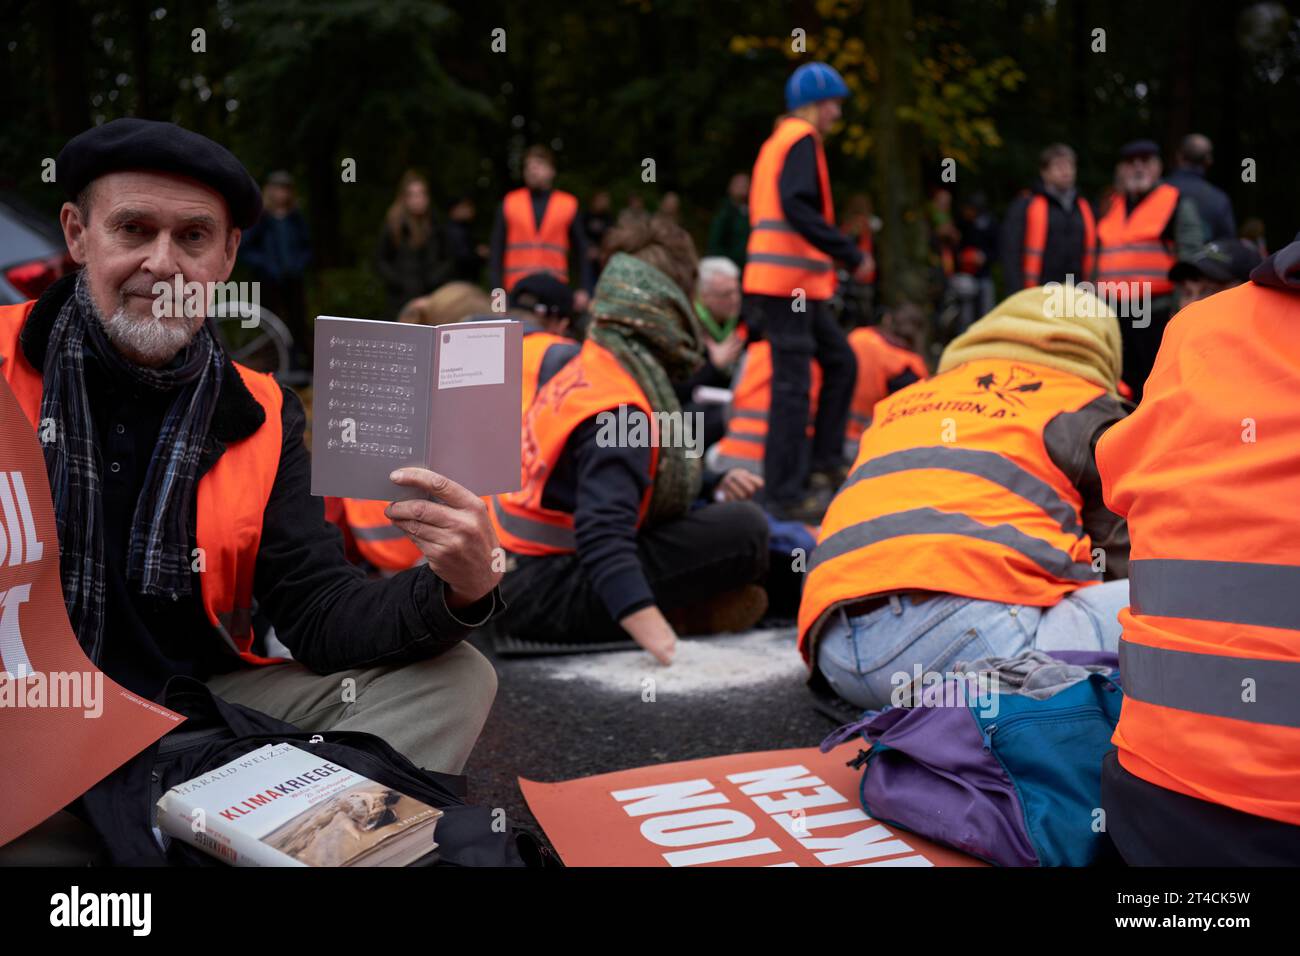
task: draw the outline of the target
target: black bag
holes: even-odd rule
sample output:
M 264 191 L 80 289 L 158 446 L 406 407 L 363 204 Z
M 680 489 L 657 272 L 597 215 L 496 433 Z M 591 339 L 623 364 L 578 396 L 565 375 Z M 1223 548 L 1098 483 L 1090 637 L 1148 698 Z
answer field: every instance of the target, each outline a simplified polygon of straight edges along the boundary
M 169 788 L 210 771 L 269 743 L 290 742 L 342 767 L 444 811 L 436 830 L 437 849 L 413 865 L 491 866 L 510 867 L 559 865 L 558 858 L 529 832 L 497 820 L 487 808 L 468 805 L 464 800 L 466 778 L 419 769 L 375 734 L 356 732 L 305 733 L 288 723 L 215 696 L 203 683 L 188 677 L 172 677 L 157 700 L 188 720 L 93 787 L 80 799 L 80 813 L 104 840 L 113 866 L 222 865 L 219 861 L 179 840 L 171 839 L 166 853 L 154 837 L 155 804 Z

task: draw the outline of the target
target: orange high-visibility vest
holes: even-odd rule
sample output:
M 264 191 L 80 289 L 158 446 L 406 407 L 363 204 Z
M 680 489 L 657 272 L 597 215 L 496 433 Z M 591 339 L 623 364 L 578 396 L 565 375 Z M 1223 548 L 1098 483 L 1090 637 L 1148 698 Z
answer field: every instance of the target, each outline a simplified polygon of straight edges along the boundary
M 363 558 L 374 566 L 385 570 L 400 571 L 414 566 L 423 560 L 423 555 L 413 541 L 383 514 L 390 501 L 342 498 L 342 517 L 351 532 L 357 548 Z
M 488 511 L 501 544 L 509 551 L 527 555 L 569 554 L 577 550 L 572 513 L 546 508 L 542 503 L 546 484 L 556 467 L 572 432 L 583 422 L 602 412 L 630 415 L 641 414 L 650 426 L 649 482 L 640 504 L 638 526 L 648 512 L 658 460 L 657 434 L 651 405 L 641 388 L 613 354 L 590 339 L 584 343 L 581 352 L 542 387 L 524 417 L 522 431 L 522 486 L 519 491 L 493 496 Z
M 786 219 L 780 200 L 779 180 L 789 149 L 809 134 L 814 137 L 823 216 L 831 225 L 835 222 L 828 171 L 820 136 L 812 124 L 798 117 L 784 117 L 761 148 L 752 173 L 750 197 L 750 232 L 742 281 L 744 293 L 788 297 L 801 288 L 809 300 L 826 300 L 833 296 L 836 282 L 832 259 L 805 239 Z
M 1044 441 L 1045 427 L 1059 414 L 1077 411 L 1107 392 L 1082 378 L 1044 366 L 1000 359 L 970 361 L 922 383 L 912 384 L 877 404 L 872 424 L 863 435 L 854 467 L 828 509 L 807 572 L 798 618 L 799 647 L 808 661 L 813 638 L 833 609 L 869 597 L 900 591 L 927 590 L 1013 604 L 1052 606 L 1068 593 L 1102 580 L 1092 569 L 1091 541 L 1082 525 L 1082 497 L 1071 481 L 1051 460 Z
M 870 424 L 875 405 L 890 393 L 888 382 L 910 369 L 921 381 L 929 377 L 929 372 L 922 356 L 890 341 L 877 329 L 872 327 L 861 327 L 849 332 L 848 341 L 857 359 L 858 371 L 845 437 L 855 443 Z
M 285 659 L 262 657 L 251 652 L 254 638 L 252 623 L 254 574 L 265 510 L 278 469 L 282 443 L 282 392 L 272 376 L 235 364 L 245 385 L 265 411 L 265 422 L 250 436 L 229 446 L 197 484 L 196 543 L 205 557 L 205 570 L 199 574 L 202 604 L 210 623 L 226 643 L 245 661 L 252 664 L 280 663 Z M 0 308 L 0 368 L 32 425 L 37 428 L 42 396 L 42 370 L 33 368 L 20 349 L 19 335 L 35 301 Z
M 1022 258 L 1023 288 L 1031 288 L 1041 284 L 1043 258 L 1047 241 L 1050 209 L 1048 197 L 1038 193 L 1031 199 L 1026 208 Z M 1078 202 L 1084 228 L 1084 247 L 1082 257 L 1082 275 L 1074 278 L 1079 282 L 1091 281 L 1095 262 L 1095 253 L 1097 237 L 1096 226 L 1091 206 L 1086 199 L 1079 197 Z
M 771 401 L 772 368 L 770 343 L 764 339 L 748 344 L 736 374 L 725 435 L 718 443 L 716 465 L 719 470 L 742 468 L 761 475 L 763 471 Z M 815 359 L 810 359 L 809 424 L 807 434 L 812 435 L 822 377 L 820 366 Z
M 572 346 L 576 348 L 578 343 L 574 340 L 561 335 L 540 331 L 535 331 L 525 335 L 523 339 L 522 362 L 522 411 L 525 415 L 538 391 L 543 362 L 549 349 L 554 346 Z
M 1097 228 L 1099 247 L 1097 279 L 1104 295 L 1127 296 L 1126 301 L 1135 301 L 1139 296 L 1139 283 L 1149 282 L 1152 295 L 1168 294 L 1174 287 L 1167 274 L 1176 261 L 1174 242 L 1161 238 L 1176 211 L 1179 199 L 1179 190 L 1170 184 L 1160 184 L 1140 201 L 1131 213 L 1127 213 L 1124 195 L 1116 192 Z
M 1131 605 L 1121 613 L 1120 661 L 1125 697 L 1114 738 L 1123 768 L 1159 787 L 1263 817 L 1300 826 L 1300 300 L 1300 296 L 1248 283 L 1186 307 L 1169 323 L 1138 410 L 1108 431 L 1096 448 L 1107 507 L 1129 520 Z
M 550 194 L 541 224 L 536 224 L 532 199 L 528 188 L 520 188 L 507 193 L 503 203 L 503 215 L 506 232 L 503 261 L 503 279 L 505 290 L 510 291 L 519 280 L 532 273 L 548 272 L 564 283 L 568 283 L 569 234 L 571 225 L 578 211 L 578 201 L 571 193 L 555 190 Z

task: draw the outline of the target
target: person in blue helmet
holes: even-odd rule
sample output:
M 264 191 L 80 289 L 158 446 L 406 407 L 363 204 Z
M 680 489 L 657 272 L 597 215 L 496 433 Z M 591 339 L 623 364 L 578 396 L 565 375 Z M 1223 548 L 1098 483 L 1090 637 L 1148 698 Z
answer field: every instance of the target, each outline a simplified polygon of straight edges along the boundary
M 743 279 L 747 321 L 753 334 L 770 345 L 771 379 L 767 435 L 763 458 L 768 509 L 779 517 L 816 520 L 825 504 L 809 493 L 809 484 L 833 489 L 844 476 L 843 438 L 856 378 L 856 358 L 828 305 L 836 286 L 835 261 L 844 264 L 856 277 L 865 279 L 872 265 L 854 241 L 834 226 L 834 211 L 823 141 L 841 116 L 841 102 L 850 92 L 842 76 L 826 63 L 804 63 L 790 76 L 785 89 L 786 112 L 761 148 L 753 171 L 750 198 L 750 233 Z M 822 374 L 812 440 L 808 438 L 811 374 L 810 359 L 817 358 Z M 751 362 L 751 373 L 761 363 Z

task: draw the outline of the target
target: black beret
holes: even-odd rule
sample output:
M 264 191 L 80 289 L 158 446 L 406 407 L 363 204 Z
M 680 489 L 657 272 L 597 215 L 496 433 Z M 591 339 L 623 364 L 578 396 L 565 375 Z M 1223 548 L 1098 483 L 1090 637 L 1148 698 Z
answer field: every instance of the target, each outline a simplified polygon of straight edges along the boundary
M 1130 159 L 1142 156 L 1160 156 L 1160 149 L 1154 141 L 1147 139 L 1141 139 L 1127 143 L 1121 147 L 1119 154 L 1121 159 Z
M 107 173 L 124 170 L 155 170 L 188 176 L 212 188 L 225 198 L 235 227 L 247 228 L 257 221 L 262 209 L 261 193 L 257 183 L 238 159 L 227 149 L 206 137 L 172 123 L 133 118 L 120 118 L 90 129 L 72 138 L 61 150 L 56 161 L 57 176 L 71 198 L 75 198 L 91 181 Z

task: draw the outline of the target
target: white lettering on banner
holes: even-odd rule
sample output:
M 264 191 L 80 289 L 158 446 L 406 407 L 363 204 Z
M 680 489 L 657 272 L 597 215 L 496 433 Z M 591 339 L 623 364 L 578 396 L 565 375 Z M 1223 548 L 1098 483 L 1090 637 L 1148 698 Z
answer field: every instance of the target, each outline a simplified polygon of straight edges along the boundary
M 9 567 L 40 561 L 43 555 L 43 544 L 37 538 L 29 500 L 22 474 L 15 472 L 0 472 L 0 513 L 4 514 L 0 525 L 0 564 L 4 564 L 7 555 Z M 13 492 L 9 491 L 12 480 Z
M 636 817 L 651 814 L 661 814 L 729 802 L 724 795 L 715 791 L 712 785 L 706 778 L 686 782 L 660 785 L 613 792 L 611 796 L 620 803 L 630 800 L 637 801 L 623 808 L 629 816 Z
M 740 789 L 745 795 L 767 794 L 784 788 L 794 790 L 822 785 L 823 781 L 819 778 L 810 774 L 806 768 L 800 765 L 782 767 L 728 775 L 728 780 L 733 783 L 743 784 Z
M 640 825 L 641 833 L 649 841 L 661 846 L 687 846 L 737 839 L 748 836 L 754 831 L 756 823 L 744 814 L 730 809 L 708 809 L 649 818 Z
M 19 625 L 19 606 L 30 599 L 30 583 L 12 587 L 5 591 L 0 591 L 0 670 L 15 678 L 23 678 L 33 673 L 33 669 L 24 645 Z
M 824 865 L 933 866 L 931 862 L 886 827 L 876 823 L 848 799 L 803 766 L 793 765 L 732 774 L 726 777 L 764 813 Z M 662 854 L 669 866 L 695 866 L 779 853 L 783 848 L 769 838 L 747 839 L 758 826 L 753 818 L 740 810 L 715 808 L 731 800 L 704 778 L 610 793 L 630 817 L 645 817 L 640 826 L 641 835 L 656 846 L 688 848 Z M 838 836 L 821 835 L 831 827 L 869 824 Z M 799 812 L 810 807 L 826 807 L 843 804 L 842 809 L 810 814 Z M 769 866 L 799 865 L 790 861 L 773 861 Z

